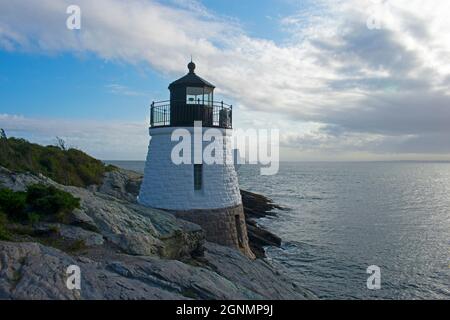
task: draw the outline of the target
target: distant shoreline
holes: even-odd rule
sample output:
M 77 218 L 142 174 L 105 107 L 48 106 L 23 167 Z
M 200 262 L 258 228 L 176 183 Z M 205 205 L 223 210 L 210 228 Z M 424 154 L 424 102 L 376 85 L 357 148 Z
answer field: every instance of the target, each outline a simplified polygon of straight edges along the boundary
M 304 161 L 279 161 L 280 165 L 282 163 L 292 164 L 293 163 L 303 163 L 307 164 L 314 163 L 450 163 L 450 160 L 306 160 Z M 100 160 L 106 164 L 125 163 L 127 162 L 132 163 L 137 163 L 144 162 L 147 160 Z M 244 165 L 260 165 L 258 164 L 241 164 Z

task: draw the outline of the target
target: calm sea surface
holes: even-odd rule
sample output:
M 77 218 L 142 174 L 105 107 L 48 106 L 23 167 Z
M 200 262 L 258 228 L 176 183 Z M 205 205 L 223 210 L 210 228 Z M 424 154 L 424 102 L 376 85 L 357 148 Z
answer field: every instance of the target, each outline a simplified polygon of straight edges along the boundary
M 260 176 L 258 166 L 243 165 L 238 170 L 241 188 L 266 195 L 289 210 L 279 211 L 277 217 L 261 219 L 259 223 L 281 237 L 284 242 L 282 248 L 267 248 L 268 257 L 300 285 L 308 289 L 320 298 L 335 299 L 355 299 L 368 298 L 391 299 L 450 299 L 450 163 L 426 162 L 370 162 L 366 163 L 281 163 L 279 173 L 274 176 Z M 381 290 L 368 290 L 366 286 L 367 277 L 366 270 L 371 264 L 381 267 Z M 118 166 L 142 172 L 145 162 L 113 162 Z

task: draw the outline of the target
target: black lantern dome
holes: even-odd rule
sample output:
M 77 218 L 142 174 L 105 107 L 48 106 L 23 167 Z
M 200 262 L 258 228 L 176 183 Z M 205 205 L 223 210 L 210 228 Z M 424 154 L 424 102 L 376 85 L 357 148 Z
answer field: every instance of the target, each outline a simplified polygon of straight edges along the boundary
M 152 122 L 151 127 L 160 126 L 155 123 L 155 119 L 167 126 L 193 126 L 194 121 L 202 121 L 202 125 L 206 127 L 216 127 L 231 128 L 231 106 L 227 105 L 222 102 L 214 102 L 214 92 L 215 86 L 209 82 L 198 76 L 195 72 L 196 64 L 191 61 L 187 66 L 189 71 L 186 75 L 171 83 L 168 88 L 170 92 L 170 105 L 165 105 L 164 108 L 168 108 L 169 110 L 162 110 L 161 102 L 153 103 L 151 116 Z M 162 116 L 162 121 L 159 121 Z
M 215 87 L 214 85 L 195 74 L 195 70 L 196 66 L 194 62 L 191 61 L 188 65 L 189 72 L 184 76 L 177 80 L 173 82 L 169 85 L 169 89 L 171 92 L 171 94 L 178 89 L 184 89 L 188 87 L 199 87 L 208 89 L 212 92 Z

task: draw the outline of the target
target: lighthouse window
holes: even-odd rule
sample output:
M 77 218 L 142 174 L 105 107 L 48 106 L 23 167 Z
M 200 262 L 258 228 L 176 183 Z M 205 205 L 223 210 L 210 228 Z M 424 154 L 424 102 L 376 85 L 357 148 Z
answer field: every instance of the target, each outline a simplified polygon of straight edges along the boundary
M 187 87 L 186 90 L 186 103 L 188 104 L 192 104 L 211 105 L 213 100 L 213 89 L 208 87 Z
M 199 87 L 187 87 L 186 90 L 186 103 L 189 104 L 202 104 L 203 100 L 203 88 Z
M 202 188 L 202 177 L 203 171 L 202 164 L 194 164 L 194 190 L 201 190 Z

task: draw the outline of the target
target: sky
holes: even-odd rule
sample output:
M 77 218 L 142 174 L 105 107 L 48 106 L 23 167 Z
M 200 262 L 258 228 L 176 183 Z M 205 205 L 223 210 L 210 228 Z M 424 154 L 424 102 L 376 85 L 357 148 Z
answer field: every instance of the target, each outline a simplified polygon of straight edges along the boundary
M 317 0 L 176 0 L 162 1 L 140 0 L 69 0 L 0 0 L 0 125 L 8 134 L 43 144 L 54 144 L 56 136 L 64 138 L 69 146 L 77 147 L 103 160 L 144 160 L 147 152 L 150 101 L 167 99 L 169 83 L 185 74 L 191 55 L 197 66 L 196 73 L 216 85 L 216 98 L 233 104 L 233 128 L 280 129 L 281 161 L 450 160 L 450 18 L 450 2 L 438 0 Z M 73 3 L 81 7 L 81 30 L 68 30 L 66 8 Z

